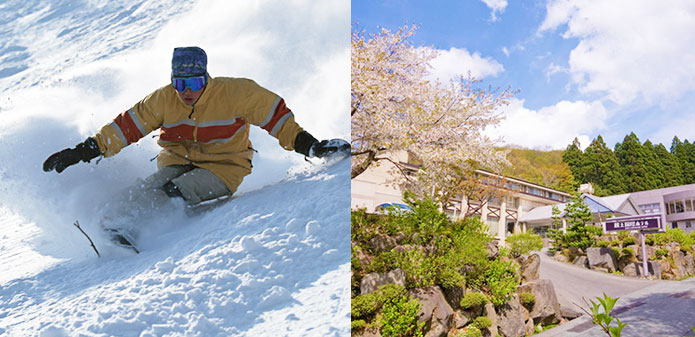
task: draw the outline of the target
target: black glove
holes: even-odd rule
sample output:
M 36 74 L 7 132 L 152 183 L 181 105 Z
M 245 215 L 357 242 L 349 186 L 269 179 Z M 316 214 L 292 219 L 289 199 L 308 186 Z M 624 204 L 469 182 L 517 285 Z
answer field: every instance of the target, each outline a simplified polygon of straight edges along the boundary
M 66 168 L 77 163 L 81 160 L 87 162 L 101 154 L 97 143 L 95 139 L 89 136 L 84 142 L 77 144 L 75 148 L 68 148 L 53 154 L 43 163 L 43 171 L 48 172 L 55 169 L 59 174 Z
M 297 136 L 294 143 L 295 151 L 308 157 L 314 157 L 323 158 L 337 152 L 349 153 L 351 147 L 349 143 L 341 139 L 335 139 L 319 141 L 306 131 L 302 131 Z

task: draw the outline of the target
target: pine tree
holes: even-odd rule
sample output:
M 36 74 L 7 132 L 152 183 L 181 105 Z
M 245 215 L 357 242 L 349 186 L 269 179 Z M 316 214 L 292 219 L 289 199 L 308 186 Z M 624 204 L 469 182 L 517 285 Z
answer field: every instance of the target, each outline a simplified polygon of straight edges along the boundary
M 588 222 L 593 221 L 593 214 L 588 205 L 584 201 L 581 195 L 577 193 L 573 193 L 569 199 L 566 205 L 565 210 L 565 216 L 567 223 L 571 226 L 584 225 Z
M 585 249 L 595 244 L 595 237 L 602 233 L 602 228 L 586 224 L 593 220 L 593 214 L 589 207 L 584 201 L 581 195 L 574 193 L 570 198 L 565 208 L 565 217 L 569 226 L 566 232 L 562 237 L 563 246 L 574 247 Z

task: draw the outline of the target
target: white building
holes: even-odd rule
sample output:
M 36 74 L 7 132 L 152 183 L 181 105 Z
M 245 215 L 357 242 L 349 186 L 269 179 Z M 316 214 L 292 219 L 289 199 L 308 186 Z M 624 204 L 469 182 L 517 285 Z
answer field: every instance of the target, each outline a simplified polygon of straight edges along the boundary
M 481 170 L 477 170 L 476 174 L 483 179 L 492 179 L 500 182 L 501 197 L 487 200 L 470 200 L 461 194 L 457 195 L 443 210 L 452 217 L 478 216 L 488 225 L 491 233 L 503 243 L 508 233 L 515 233 L 527 230 L 525 226 L 520 220 L 526 213 L 538 207 L 566 202 L 569 197 L 567 193 L 519 179 L 505 177 Z M 383 204 L 402 203 L 402 190 L 392 182 L 395 166 L 391 163 L 386 161 L 377 166 L 372 166 L 362 174 L 352 180 L 351 185 L 352 200 L 351 205 L 352 209 L 365 208 L 369 212 L 374 212 L 379 205 Z M 415 170 L 418 166 L 408 165 L 408 157 L 406 153 L 391 157 L 393 160 L 410 167 Z

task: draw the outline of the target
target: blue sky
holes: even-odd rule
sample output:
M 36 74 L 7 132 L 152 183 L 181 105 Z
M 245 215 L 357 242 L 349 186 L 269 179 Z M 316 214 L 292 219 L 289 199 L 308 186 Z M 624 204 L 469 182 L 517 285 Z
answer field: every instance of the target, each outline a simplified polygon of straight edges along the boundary
M 449 1 L 375 1 L 353 0 L 351 4 L 352 21 L 357 29 L 372 33 L 381 28 L 393 30 L 404 25 L 418 24 L 419 28 L 411 40 L 415 46 L 431 46 L 441 51 L 440 57 L 433 64 L 435 73 L 442 81 L 458 73 L 470 71 L 490 86 L 520 90 L 504 111 L 505 119 L 497 128 L 488 131 L 490 136 L 503 137 L 505 143 L 540 149 L 563 149 L 577 136 L 584 147 L 600 133 L 610 148 L 631 132 L 635 132 L 641 141 L 649 140 L 669 146 L 674 136 L 695 141 L 695 33 L 695 2 L 673 1 L 667 6 L 651 1 L 570 1 L 566 0 L 530 1 L 483 0 Z

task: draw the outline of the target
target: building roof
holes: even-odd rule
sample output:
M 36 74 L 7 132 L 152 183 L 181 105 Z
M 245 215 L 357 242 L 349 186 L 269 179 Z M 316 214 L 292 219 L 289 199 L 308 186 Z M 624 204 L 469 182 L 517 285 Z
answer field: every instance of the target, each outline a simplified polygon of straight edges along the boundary
M 625 194 L 606 197 L 599 197 L 584 193 L 582 197 L 592 213 L 618 213 L 628 215 L 635 215 L 640 213 L 632 200 L 629 194 Z M 537 222 L 550 220 L 552 216 L 552 205 L 535 208 L 528 212 L 522 215 L 519 221 L 526 222 Z M 566 203 L 554 205 L 561 211 L 560 217 L 564 217 Z

